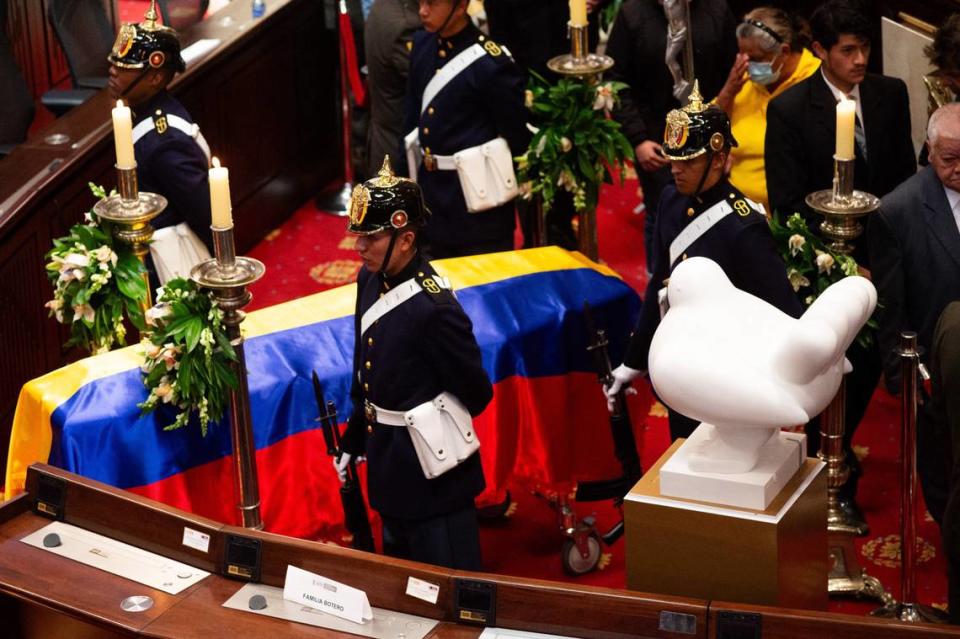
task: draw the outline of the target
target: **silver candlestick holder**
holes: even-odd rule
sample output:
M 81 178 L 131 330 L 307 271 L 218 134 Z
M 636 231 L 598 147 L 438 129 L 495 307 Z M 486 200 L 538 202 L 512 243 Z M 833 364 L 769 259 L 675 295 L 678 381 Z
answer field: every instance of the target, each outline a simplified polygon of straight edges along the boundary
M 190 277 L 198 286 L 210 289 L 224 314 L 223 321 L 237 358 L 232 367 L 239 383 L 239 389 L 230 391 L 230 416 L 235 488 L 239 501 L 238 507 L 244 527 L 258 530 L 264 528 L 260 513 L 260 502 L 249 400 L 249 392 L 242 334 L 240 325 L 246 317 L 242 309 L 253 299 L 247 287 L 261 278 L 266 270 L 262 262 L 253 258 L 236 255 L 232 224 L 229 228 L 212 227 L 215 257 L 198 264 L 191 270 Z
M 119 192 L 103 198 L 94 205 L 94 212 L 99 218 L 112 223 L 112 232 L 115 238 L 131 247 L 132 251 L 144 266 L 154 230 L 150 222 L 164 211 L 167 205 L 166 198 L 158 194 L 139 191 L 135 165 L 129 168 L 116 166 Z M 143 278 L 146 290 L 146 297 L 138 302 L 142 313 L 152 307 L 152 298 L 148 273 L 144 269 Z
M 571 52 L 550 59 L 547 64 L 550 70 L 560 75 L 575 78 L 589 85 L 597 84 L 602 74 L 614 66 L 614 60 L 609 56 L 589 52 L 588 27 L 569 24 Z M 578 235 L 578 247 L 581 253 L 595 261 L 599 259 L 596 213 L 595 209 L 581 211 L 579 216 Z M 541 219 L 535 223 L 535 228 L 541 229 L 540 234 L 544 235 L 545 222 Z M 535 215 L 543 217 L 543 210 L 536 210 Z
M 820 230 L 824 237 L 829 240 L 828 247 L 833 252 L 847 255 L 853 251 L 852 241 L 863 234 L 863 226 L 859 220 L 873 212 L 879 207 L 880 199 L 871 194 L 853 189 L 855 159 L 842 159 L 834 155 L 834 174 L 832 188 L 811 193 L 805 199 L 807 206 L 823 215 L 825 219 L 820 226 Z

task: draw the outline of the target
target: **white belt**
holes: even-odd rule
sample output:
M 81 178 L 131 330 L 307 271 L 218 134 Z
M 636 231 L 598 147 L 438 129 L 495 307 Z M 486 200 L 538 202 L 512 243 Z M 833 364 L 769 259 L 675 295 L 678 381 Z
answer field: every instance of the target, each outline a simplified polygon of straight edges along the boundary
M 404 416 L 407 411 L 399 411 L 383 409 L 368 401 L 364 401 L 364 407 L 365 415 L 369 422 L 393 426 L 407 426 Z
M 423 165 L 428 171 L 441 170 L 456 170 L 457 166 L 453 155 L 443 156 L 445 155 L 436 155 L 429 153 L 424 153 L 421 151 L 423 158 Z

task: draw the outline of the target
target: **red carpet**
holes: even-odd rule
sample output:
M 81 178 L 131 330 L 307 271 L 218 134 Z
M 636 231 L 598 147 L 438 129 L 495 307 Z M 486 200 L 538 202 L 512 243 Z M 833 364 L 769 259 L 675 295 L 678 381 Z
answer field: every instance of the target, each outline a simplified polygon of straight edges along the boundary
M 267 306 L 353 281 L 360 263 L 352 249 L 353 239 L 345 234 L 346 219 L 322 213 L 309 203 L 296 212 L 281 228 L 274 231 L 250 253 L 267 264 L 267 276 L 253 287 L 254 301 L 251 308 Z M 898 598 L 900 587 L 899 552 L 899 402 L 881 390 L 876 393 L 864 422 L 857 431 L 856 451 L 862 459 L 864 472 L 858 499 L 871 527 L 870 535 L 856 542 L 860 564 Z M 532 491 L 553 488 L 524 485 L 517 480 L 510 490 L 515 504 L 509 517 L 483 526 L 482 533 L 485 567 L 491 572 L 622 588 L 625 584 L 624 541 L 604 549 L 603 569 L 573 579 L 563 573 L 559 556 L 564 539 L 554 510 Z M 601 258 L 642 294 L 646 284 L 642 238 L 643 214 L 633 212 L 639 202 L 636 180 L 629 180 L 624 187 L 606 187 L 602 193 L 598 221 Z M 918 510 L 920 544 L 916 591 L 921 604 L 945 606 L 946 580 L 939 531 L 921 505 Z M 638 395 L 630 400 L 644 467 L 648 469 L 669 445 L 669 437 L 663 407 L 655 403 L 645 384 Z M 579 516 L 596 514 L 598 531 L 605 531 L 620 518 L 610 503 L 573 504 Z M 830 610 L 863 614 L 876 607 L 875 603 L 835 599 L 830 605 Z

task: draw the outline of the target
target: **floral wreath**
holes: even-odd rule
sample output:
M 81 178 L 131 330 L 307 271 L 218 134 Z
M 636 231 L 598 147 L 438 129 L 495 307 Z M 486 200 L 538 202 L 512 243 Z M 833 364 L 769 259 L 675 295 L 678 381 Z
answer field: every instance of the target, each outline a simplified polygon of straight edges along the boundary
M 45 304 L 50 316 L 70 328 L 70 337 L 65 346 L 78 346 L 91 353 L 98 354 L 126 344 L 125 317 L 137 328 L 144 329 L 144 320 L 139 305 L 146 296 L 147 288 L 144 278 L 145 268 L 129 246 L 114 240 L 110 224 L 99 219 L 91 210 L 85 214 L 85 223 L 71 226 L 67 235 L 53 240 L 53 247 L 46 255 L 46 274 L 54 289 L 53 299 Z M 90 183 L 89 188 L 96 198 L 101 199 L 107 196 L 104 188 Z
M 170 404 L 177 412 L 175 420 L 163 430 L 179 429 L 189 423 L 191 415 L 196 414 L 202 435 L 206 436 L 210 422 L 218 422 L 225 412 L 229 389 L 239 389 L 238 379 L 230 363 L 239 361 L 223 325 L 223 312 L 210 292 L 201 289 L 191 280 L 175 277 L 158 290 L 157 303 L 145 313 L 145 321 L 154 331 L 141 342 L 145 352 L 145 361 L 141 368 L 144 384 L 150 391 L 147 399 L 138 405 L 144 415 Z

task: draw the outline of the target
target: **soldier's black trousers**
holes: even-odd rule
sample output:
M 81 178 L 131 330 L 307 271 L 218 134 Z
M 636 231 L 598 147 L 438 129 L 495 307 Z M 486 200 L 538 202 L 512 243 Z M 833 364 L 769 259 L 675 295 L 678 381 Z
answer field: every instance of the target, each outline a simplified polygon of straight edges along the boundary
M 457 569 L 478 571 L 482 569 L 476 507 L 472 505 L 456 512 L 421 520 L 405 520 L 382 516 L 383 526 L 383 550 L 386 555 Z

